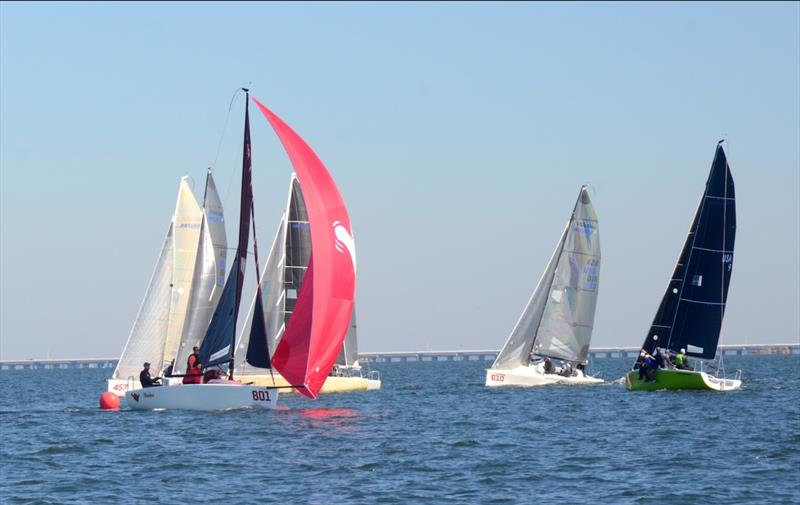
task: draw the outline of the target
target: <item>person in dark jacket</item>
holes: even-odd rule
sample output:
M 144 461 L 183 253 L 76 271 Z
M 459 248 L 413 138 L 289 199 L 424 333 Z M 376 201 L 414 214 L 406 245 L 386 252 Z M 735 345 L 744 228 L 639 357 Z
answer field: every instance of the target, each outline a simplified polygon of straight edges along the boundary
M 555 372 L 555 368 L 550 358 L 545 356 L 544 361 L 544 370 L 545 374 L 554 374 Z
M 139 379 L 141 384 L 143 388 L 153 387 L 156 386 L 160 386 L 160 377 L 152 378 L 149 371 L 150 367 L 150 363 L 146 361 L 143 365 L 143 369 L 140 373 Z

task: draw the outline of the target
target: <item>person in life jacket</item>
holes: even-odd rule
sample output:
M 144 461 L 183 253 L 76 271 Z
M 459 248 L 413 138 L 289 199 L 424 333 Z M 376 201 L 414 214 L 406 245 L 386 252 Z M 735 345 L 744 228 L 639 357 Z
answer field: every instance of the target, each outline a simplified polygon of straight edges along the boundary
M 655 382 L 655 375 L 656 362 L 652 355 L 643 349 L 641 349 L 638 363 L 639 367 L 639 380 L 644 380 L 647 382 Z
M 152 378 L 149 371 L 150 367 L 150 363 L 146 361 L 143 365 L 143 369 L 140 373 L 139 379 L 141 384 L 143 388 L 153 387 L 156 386 L 160 386 L 160 377 Z
M 688 363 L 685 353 L 685 348 L 682 348 L 679 353 L 675 354 L 675 368 L 683 370 L 694 370 Z
M 544 370 L 545 374 L 551 374 L 555 373 L 555 368 L 550 358 L 545 356 L 544 361 Z
M 187 359 L 187 371 L 195 366 L 195 364 L 199 363 L 199 347 L 194 345 L 192 354 L 189 355 Z
M 183 379 L 183 384 L 201 384 L 203 379 L 202 369 L 202 365 L 196 362 L 194 366 L 188 369 L 186 375 Z

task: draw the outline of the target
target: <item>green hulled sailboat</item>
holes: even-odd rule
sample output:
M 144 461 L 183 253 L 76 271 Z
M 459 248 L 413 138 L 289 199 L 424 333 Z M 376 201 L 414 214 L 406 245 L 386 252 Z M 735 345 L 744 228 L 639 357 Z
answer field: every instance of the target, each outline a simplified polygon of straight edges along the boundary
M 721 140 L 717 147 L 705 189 L 667 289 L 642 347 L 643 352 L 654 354 L 657 346 L 665 353 L 679 353 L 702 360 L 713 360 L 716 354 L 732 270 L 736 223 L 734 183 Z M 727 391 L 742 387 L 739 378 L 726 379 L 721 365 L 713 375 L 703 370 L 703 361 L 698 361 L 699 370 L 678 369 L 671 366 L 657 369 L 649 381 L 638 369 L 641 364 L 641 357 L 624 379 L 628 390 L 676 390 L 683 389 Z

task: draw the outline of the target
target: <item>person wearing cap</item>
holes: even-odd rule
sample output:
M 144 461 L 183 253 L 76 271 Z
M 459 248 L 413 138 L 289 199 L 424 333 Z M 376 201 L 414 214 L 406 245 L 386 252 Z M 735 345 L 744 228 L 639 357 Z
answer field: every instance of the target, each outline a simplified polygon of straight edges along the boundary
M 694 370 L 688 363 L 685 353 L 686 352 L 685 348 L 681 348 L 679 353 L 675 354 L 675 365 L 677 369 L 686 370 Z
M 189 369 L 193 368 L 199 361 L 200 356 L 199 353 L 199 347 L 195 345 L 192 352 L 187 359 L 187 374 Z
M 143 365 L 143 369 L 140 373 L 139 379 L 141 384 L 143 388 L 153 387 L 156 386 L 160 386 L 160 378 L 152 378 L 150 374 L 150 363 L 146 361 Z

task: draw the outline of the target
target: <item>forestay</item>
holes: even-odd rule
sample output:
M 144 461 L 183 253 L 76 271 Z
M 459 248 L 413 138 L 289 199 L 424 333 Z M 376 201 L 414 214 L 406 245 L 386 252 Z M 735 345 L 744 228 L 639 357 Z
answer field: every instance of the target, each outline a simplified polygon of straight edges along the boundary
M 587 186 L 582 186 L 575 207 L 541 279 L 520 318 L 491 368 L 507 369 L 528 365 L 531 353 L 577 362 L 586 361 L 592 331 L 599 281 L 600 257 L 600 245 L 598 221 L 589 197 Z

